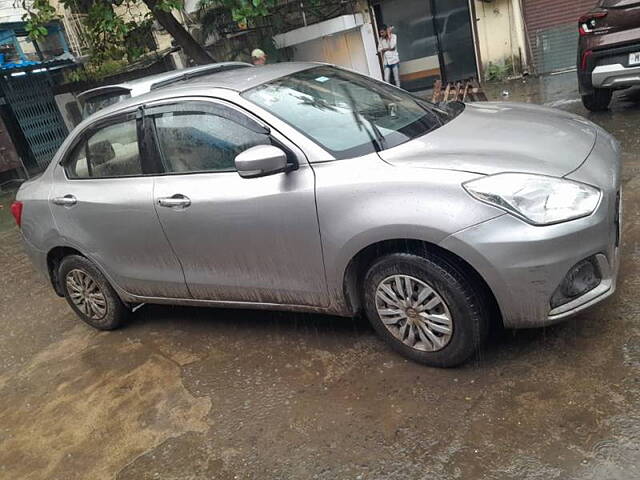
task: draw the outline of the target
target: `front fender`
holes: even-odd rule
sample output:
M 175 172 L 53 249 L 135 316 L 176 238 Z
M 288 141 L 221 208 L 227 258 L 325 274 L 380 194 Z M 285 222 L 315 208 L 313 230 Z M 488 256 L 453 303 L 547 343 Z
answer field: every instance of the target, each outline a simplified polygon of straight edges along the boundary
M 468 195 L 461 186 L 463 182 L 479 177 L 473 173 L 425 168 L 414 168 L 390 165 L 382 161 L 375 154 L 354 159 L 315 164 L 317 206 L 328 287 L 333 303 L 342 307 L 345 303 L 343 289 L 345 273 L 352 259 L 364 249 L 377 243 L 392 240 L 414 240 L 437 244 L 455 232 L 503 214 L 503 211 L 477 201 Z

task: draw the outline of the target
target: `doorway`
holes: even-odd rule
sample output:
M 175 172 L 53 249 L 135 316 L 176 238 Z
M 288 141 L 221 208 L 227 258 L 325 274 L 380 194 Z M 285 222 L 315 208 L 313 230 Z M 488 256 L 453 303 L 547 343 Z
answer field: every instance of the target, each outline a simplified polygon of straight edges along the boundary
M 410 91 L 416 91 L 432 88 L 435 81 L 440 79 L 444 82 L 452 82 L 477 77 L 477 66 L 468 0 L 374 0 L 373 7 L 378 27 L 385 24 L 393 27 L 398 39 L 398 52 L 400 56 L 400 74 L 402 87 Z

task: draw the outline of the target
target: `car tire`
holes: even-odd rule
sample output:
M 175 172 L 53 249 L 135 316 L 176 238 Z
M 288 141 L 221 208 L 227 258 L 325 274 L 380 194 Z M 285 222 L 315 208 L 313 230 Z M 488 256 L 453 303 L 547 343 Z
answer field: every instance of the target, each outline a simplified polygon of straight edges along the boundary
M 128 317 L 129 312 L 113 288 L 104 276 L 94 264 L 86 258 L 78 255 L 71 255 L 63 259 L 58 270 L 58 278 L 66 300 L 77 315 L 86 323 L 99 330 L 112 330 L 121 326 Z
M 422 256 L 397 252 L 380 258 L 371 265 L 364 278 L 363 287 L 363 301 L 367 316 L 377 333 L 395 350 L 407 358 L 426 365 L 438 367 L 454 367 L 467 361 L 485 342 L 489 328 L 490 310 L 487 296 L 472 279 L 461 265 L 441 255 L 429 254 Z M 399 298 L 405 298 L 404 320 L 389 324 L 396 318 L 394 313 L 404 308 L 397 303 L 393 305 L 386 300 L 400 302 Z M 447 328 L 447 315 L 450 321 L 449 334 L 444 333 Z M 407 305 L 413 305 L 413 309 L 409 312 Z M 388 289 L 396 295 L 393 299 Z M 407 280 L 412 287 L 407 288 Z M 409 290 L 411 299 L 406 295 Z M 401 285 L 398 289 L 398 278 Z
M 592 94 L 584 95 L 582 96 L 582 100 L 584 107 L 593 112 L 597 112 L 606 111 L 609 107 L 612 97 L 614 91 L 607 89 L 595 89 Z

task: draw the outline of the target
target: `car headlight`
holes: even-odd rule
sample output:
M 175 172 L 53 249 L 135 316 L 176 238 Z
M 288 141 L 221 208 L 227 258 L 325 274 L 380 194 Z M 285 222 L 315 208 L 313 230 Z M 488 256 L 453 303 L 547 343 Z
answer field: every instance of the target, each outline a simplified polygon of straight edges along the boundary
M 590 215 L 599 204 L 601 193 L 599 189 L 585 184 L 565 179 L 531 174 L 505 173 L 488 176 L 467 182 L 462 185 L 468 193 L 479 200 L 502 209 L 534 225 L 548 225 L 567 221 Z

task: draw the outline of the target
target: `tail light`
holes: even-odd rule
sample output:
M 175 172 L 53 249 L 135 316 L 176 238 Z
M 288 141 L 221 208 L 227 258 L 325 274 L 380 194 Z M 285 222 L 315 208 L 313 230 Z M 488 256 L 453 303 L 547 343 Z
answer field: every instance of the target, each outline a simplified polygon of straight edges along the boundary
M 14 201 L 16 202 L 13 202 L 10 208 L 13 216 L 18 227 L 21 227 L 22 214 L 23 210 L 23 203 L 18 201 Z
M 592 12 L 583 16 L 579 20 L 579 32 L 581 36 L 585 36 L 591 34 L 597 28 L 598 24 L 598 20 L 605 18 L 609 13 L 605 11 L 601 11 L 599 12 Z

